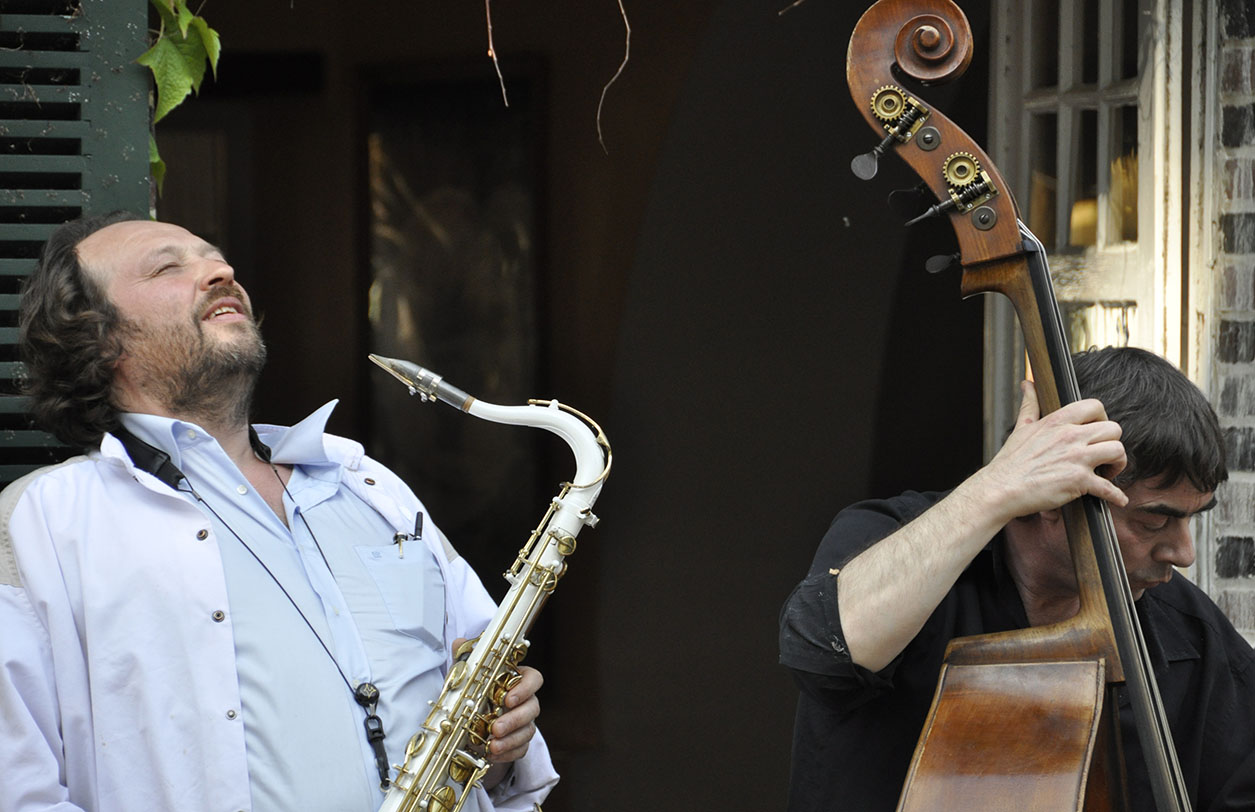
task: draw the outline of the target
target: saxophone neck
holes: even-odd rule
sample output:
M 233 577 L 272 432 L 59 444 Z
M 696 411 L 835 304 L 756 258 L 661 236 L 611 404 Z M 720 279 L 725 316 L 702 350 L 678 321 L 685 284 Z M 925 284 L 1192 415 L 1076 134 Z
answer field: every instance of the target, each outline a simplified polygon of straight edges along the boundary
M 532 400 L 521 406 L 508 406 L 481 401 L 445 381 L 440 375 L 409 361 L 369 354 L 370 360 L 388 372 L 424 401 L 438 400 L 474 416 L 494 422 L 542 428 L 560 436 L 571 449 L 576 459 L 576 472 L 569 486 L 576 489 L 589 489 L 593 499 L 608 474 L 612 460 L 611 448 L 600 426 L 585 414 L 556 401 Z
M 525 406 L 506 406 L 473 399 L 467 410 L 469 414 L 494 422 L 540 428 L 560 436 L 575 456 L 576 470 L 569 487 L 576 489 L 597 489 L 608 475 L 612 460 L 611 447 L 599 425 L 581 412 L 555 400 L 531 400 Z

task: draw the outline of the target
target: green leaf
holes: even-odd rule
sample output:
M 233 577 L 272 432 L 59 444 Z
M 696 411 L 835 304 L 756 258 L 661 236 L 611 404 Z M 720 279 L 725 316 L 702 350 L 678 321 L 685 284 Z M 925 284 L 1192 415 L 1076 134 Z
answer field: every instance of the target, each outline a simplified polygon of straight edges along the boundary
M 209 55 L 205 43 L 202 39 L 199 30 L 195 27 L 191 27 L 187 37 L 181 40 L 174 38 L 174 43 L 185 62 L 188 73 L 192 80 L 192 89 L 198 92 L 205 73 L 206 61 Z
M 214 29 L 210 28 L 207 22 L 201 16 L 193 17 L 193 31 L 198 34 L 202 43 L 213 74 L 216 80 L 216 69 L 221 49 L 220 37 Z
M 160 157 L 154 135 L 150 131 L 149 140 L 149 152 L 150 174 L 157 185 L 158 193 L 161 194 L 166 173 L 166 166 L 164 162 Z
M 154 112 L 154 123 L 160 120 L 183 101 L 191 91 L 198 91 L 203 80 L 207 60 L 215 69 L 220 50 L 220 42 L 217 34 L 199 18 L 189 27 L 187 37 L 170 32 L 163 36 L 136 61 L 152 70 L 157 86 L 157 100 Z
M 173 27 L 176 23 L 174 8 L 174 0 L 150 0 L 151 5 L 157 9 L 162 20 L 163 30 Z
M 154 123 L 158 122 L 171 110 L 181 103 L 191 91 L 195 81 L 194 76 L 178 46 L 167 37 L 159 38 L 150 49 L 140 56 L 137 62 L 150 68 L 154 76 L 157 90 L 157 98 L 153 119 Z M 199 69 L 203 76 L 203 56 Z
M 215 77 L 221 46 L 219 35 L 205 20 L 191 11 L 186 0 L 150 0 L 151 5 L 157 10 L 161 19 L 161 27 L 151 47 L 135 61 L 152 71 L 156 87 L 156 99 L 153 112 L 154 125 L 185 100 L 192 91 L 198 92 L 204 78 L 206 61 L 210 66 Z M 160 194 L 167 167 L 158 152 L 155 138 L 150 131 L 149 147 L 150 171 Z
M 174 0 L 174 4 L 177 12 L 177 20 L 179 29 L 182 36 L 186 39 L 189 26 L 194 19 L 201 19 L 190 10 L 187 6 L 185 0 Z

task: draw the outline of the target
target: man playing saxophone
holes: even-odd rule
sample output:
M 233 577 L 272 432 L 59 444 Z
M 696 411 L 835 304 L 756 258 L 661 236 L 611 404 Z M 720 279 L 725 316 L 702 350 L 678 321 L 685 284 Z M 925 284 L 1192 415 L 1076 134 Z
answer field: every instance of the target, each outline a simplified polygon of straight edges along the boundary
M 42 425 L 85 454 L 17 481 L 0 498 L 0 812 L 47 810 L 318 810 L 378 810 L 388 775 L 440 691 L 455 639 L 476 636 L 494 612 L 493 601 L 405 484 L 352 441 L 323 433 L 334 401 L 290 428 L 248 423 L 252 393 L 266 354 L 248 297 L 219 250 L 180 227 L 122 215 L 68 222 L 51 236 L 22 295 L 21 345 L 33 410 Z M 485 758 L 494 765 L 463 809 L 532 811 L 558 780 L 543 739 L 536 733 L 540 673 L 524 666 L 490 732 Z

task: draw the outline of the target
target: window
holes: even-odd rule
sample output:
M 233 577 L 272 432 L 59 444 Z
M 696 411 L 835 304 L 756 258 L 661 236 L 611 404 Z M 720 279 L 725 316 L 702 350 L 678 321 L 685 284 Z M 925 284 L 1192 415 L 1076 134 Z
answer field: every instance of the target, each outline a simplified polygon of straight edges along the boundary
M 991 154 L 1012 186 L 1027 224 L 1047 246 L 1055 289 L 1072 349 L 1111 345 L 1139 345 L 1180 364 L 1183 359 L 1182 167 L 1181 5 L 1143 0 L 996 0 L 993 9 L 994 48 L 991 93 Z M 995 452 L 1013 421 L 1018 406 L 1015 382 L 1024 375 L 1022 340 L 1009 305 L 992 296 L 986 310 L 986 453 Z

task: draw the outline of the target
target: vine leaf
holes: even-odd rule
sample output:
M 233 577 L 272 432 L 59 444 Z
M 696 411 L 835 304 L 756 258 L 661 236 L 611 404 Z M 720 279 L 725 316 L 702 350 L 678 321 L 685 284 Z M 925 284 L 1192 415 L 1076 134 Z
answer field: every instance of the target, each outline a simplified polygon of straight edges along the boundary
M 183 52 L 170 39 L 164 38 L 157 41 L 138 61 L 152 70 L 155 79 L 157 95 L 152 122 L 157 123 L 170 111 L 183 101 L 199 83 L 203 76 L 203 54 L 199 66 L 190 65 Z
M 161 25 L 150 48 L 135 61 L 152 71 L 156 87 L 156 99 L 154 104 L 152 121 L 154 125 L 185 100 L 193 92 L 198 93 L 204 77 L 207 62 L 216 77 L 216 69 L 221 47 L 219 36 L 202 17 L 192 12 L 186 5 L 186 0 L 149 0 L 161 17 Z M 165 166 L 158 153 L 155 139 L 150 135 L 150 170 L 160 190 L 165 174 Z

